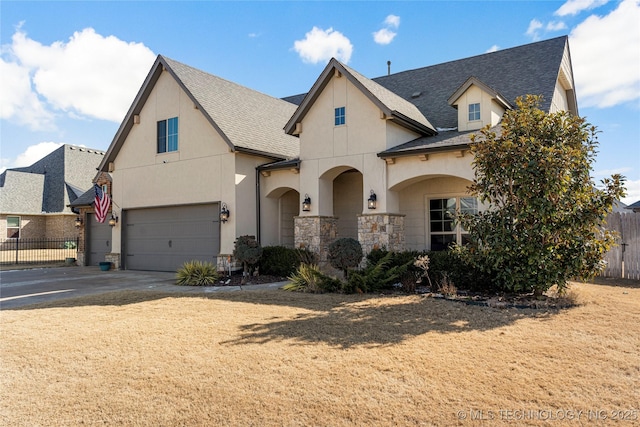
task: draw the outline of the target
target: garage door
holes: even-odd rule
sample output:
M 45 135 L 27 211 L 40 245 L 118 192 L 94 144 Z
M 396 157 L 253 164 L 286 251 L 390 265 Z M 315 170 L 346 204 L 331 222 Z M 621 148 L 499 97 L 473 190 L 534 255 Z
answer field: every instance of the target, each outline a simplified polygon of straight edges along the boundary
M 88 250 L 87 252 L 88 258 L 85 265 L 97 266 L 101 262 L 105 261 L 105 255 L 111 252 L 111 246 L 112 230 L 107 221 L 100 223 L 96 220 L 94 214 L 89 214 L 86 218 L 88 234 L 87 238 Z
M 157 208 L 139 209 L 125 211 L 125 224 L 123 240 L 125 255 L 125 268 L 134 270 L 175 271 L 186 261 L 195 260 L 209 261 L 215 263 L 220 246 L 219 225 L 219 211 L 218 204 L 206 204 Z

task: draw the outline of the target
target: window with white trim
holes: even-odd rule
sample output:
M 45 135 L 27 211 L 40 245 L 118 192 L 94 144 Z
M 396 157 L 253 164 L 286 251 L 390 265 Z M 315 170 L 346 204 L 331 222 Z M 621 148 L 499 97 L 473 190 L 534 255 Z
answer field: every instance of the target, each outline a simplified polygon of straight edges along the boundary
M 335 126 L 344 125 L 346 121 L 346 111 L 345 107 L 338 107 L 340 108 L 335 108 L 335 120 L 334 122 Z
M 429 234 L 430 250 L 438 251 L 445 250 L 453 243 L 457 243 L 462 245 L 468 243 L 468 234 L 455 219 L 455 213 L 457 212 L 474 214 L 478 212 L 478 202 L 476 198 L 470 197 L 453 197 L 449 198 L 429 199 Z
M 469 104 L 468 109 L 469 107 L 469 121 L 478 121 L 481 119 L 480 110 L 480 103 L 475 103 L 473 104 Z
M 7 238 L 13 238 L 17 239 L 20 238 L 20 234 L 21 218 L 18 216 L 6 216 L 6 222 Z
M 167 120 L 157 121 L 157 153 L 162 153 L 176 151 L 178 150 L 178 118 L 174 117 Z

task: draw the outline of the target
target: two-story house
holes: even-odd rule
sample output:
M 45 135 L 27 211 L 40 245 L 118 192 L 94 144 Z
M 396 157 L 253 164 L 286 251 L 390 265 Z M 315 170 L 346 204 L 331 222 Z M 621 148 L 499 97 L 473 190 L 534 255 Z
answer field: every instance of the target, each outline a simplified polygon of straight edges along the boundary
M 334 59 L 329 62 L 308 93 L 279 100 L 159 55 L 104 157 L 100 170 L 111 174 L 113 205 L 120 222 L 112 229 L 112 260 L 127 269 L 174 270 L 187 259 L 204 259 L 222 264 L 228 260 L 239 235 L 255 235 L 263 245 L 305 247 L 324 255 L 327 247 L 337 236 L 358 238 L 366 252 L 377 246 L 389 249 L 442 249 L 452 242 L 464 242 L 465 234 L 451 217 L 452 210 L 477 211 L 479 202 L 466 191 L 474 176 L 469 150 L 470 134 L 486 125 L 497 126 L 506 110 L 513 108 L 516 97 L 527 94 L 543 95 L 545 111 L 566 110 L 578 114 L 567 36 L 371 79 Z

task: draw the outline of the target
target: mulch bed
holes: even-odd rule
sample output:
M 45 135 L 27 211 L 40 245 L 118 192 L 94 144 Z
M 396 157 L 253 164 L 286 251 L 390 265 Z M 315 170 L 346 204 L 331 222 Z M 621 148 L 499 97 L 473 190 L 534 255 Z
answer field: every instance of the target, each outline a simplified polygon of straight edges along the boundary
M 430 291 L 428 287 L 417 287 L 415 293 L 423 296 L 438 299 L 444 299 L 448 301 L 463 303 L 469 305 L 483 306 L 502 309 L 516 308 L 517 309 L 555 309 L 568 308 L 576 305 L 575 301 L 565 298 L 560 298 L 543 295 L 544 296 L 535 296 L 531 294 L 517 295 L 519 294 L 491 294 L 473 293 L 461 291 L 456 295 L 452 296 Z M 286 281 L 287 277 L 260 274 L 256 276 L 250 276 L 244 285 L 254 285 L 267 284 Z M 221 276 L 219 280 L 214 286 L 240 286 L 242 279 L 242 273 L 238 272 L 228 276 Z M 401 293 L 406 295 L 408 293 L 395 289 L 382 293 Z
M 284 277 L 269 275 L 263 275 L 261 274 L 256 276 L 249 276 L 245 284 L 246 285 L 252 285 L 267 284 L 285 281 L 288 279 Z M 233 273 L 231 277 L 227 276 L 221 276 L 217 283 L 213 286 L 240 286 L 242 279 L 242 273 L 241 272 L 237 273 Z

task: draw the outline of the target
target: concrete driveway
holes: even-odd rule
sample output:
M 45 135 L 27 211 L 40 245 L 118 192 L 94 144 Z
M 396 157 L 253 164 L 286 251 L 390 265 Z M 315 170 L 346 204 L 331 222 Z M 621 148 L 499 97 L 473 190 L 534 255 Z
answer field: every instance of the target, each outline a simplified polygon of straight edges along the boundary
M 37 303 L 87 295 L 123 290 L 140 290 L 168 292 L 202 294 L 221 291 L 237 291 L 241 289 L 236 286 L 192 287 L 174 285 L 175 279 L 175 273 L 169 272 L 159 272 L 120 270 L 102 271 L 97 267 L 72 267 L 48 268 L 39 268 L 20 270 L 0 270 L 0 309 L 9 309 Z M 275 283 L 267 285 L 242 286 L 244 290 L 278 288 L 284 283 Z

